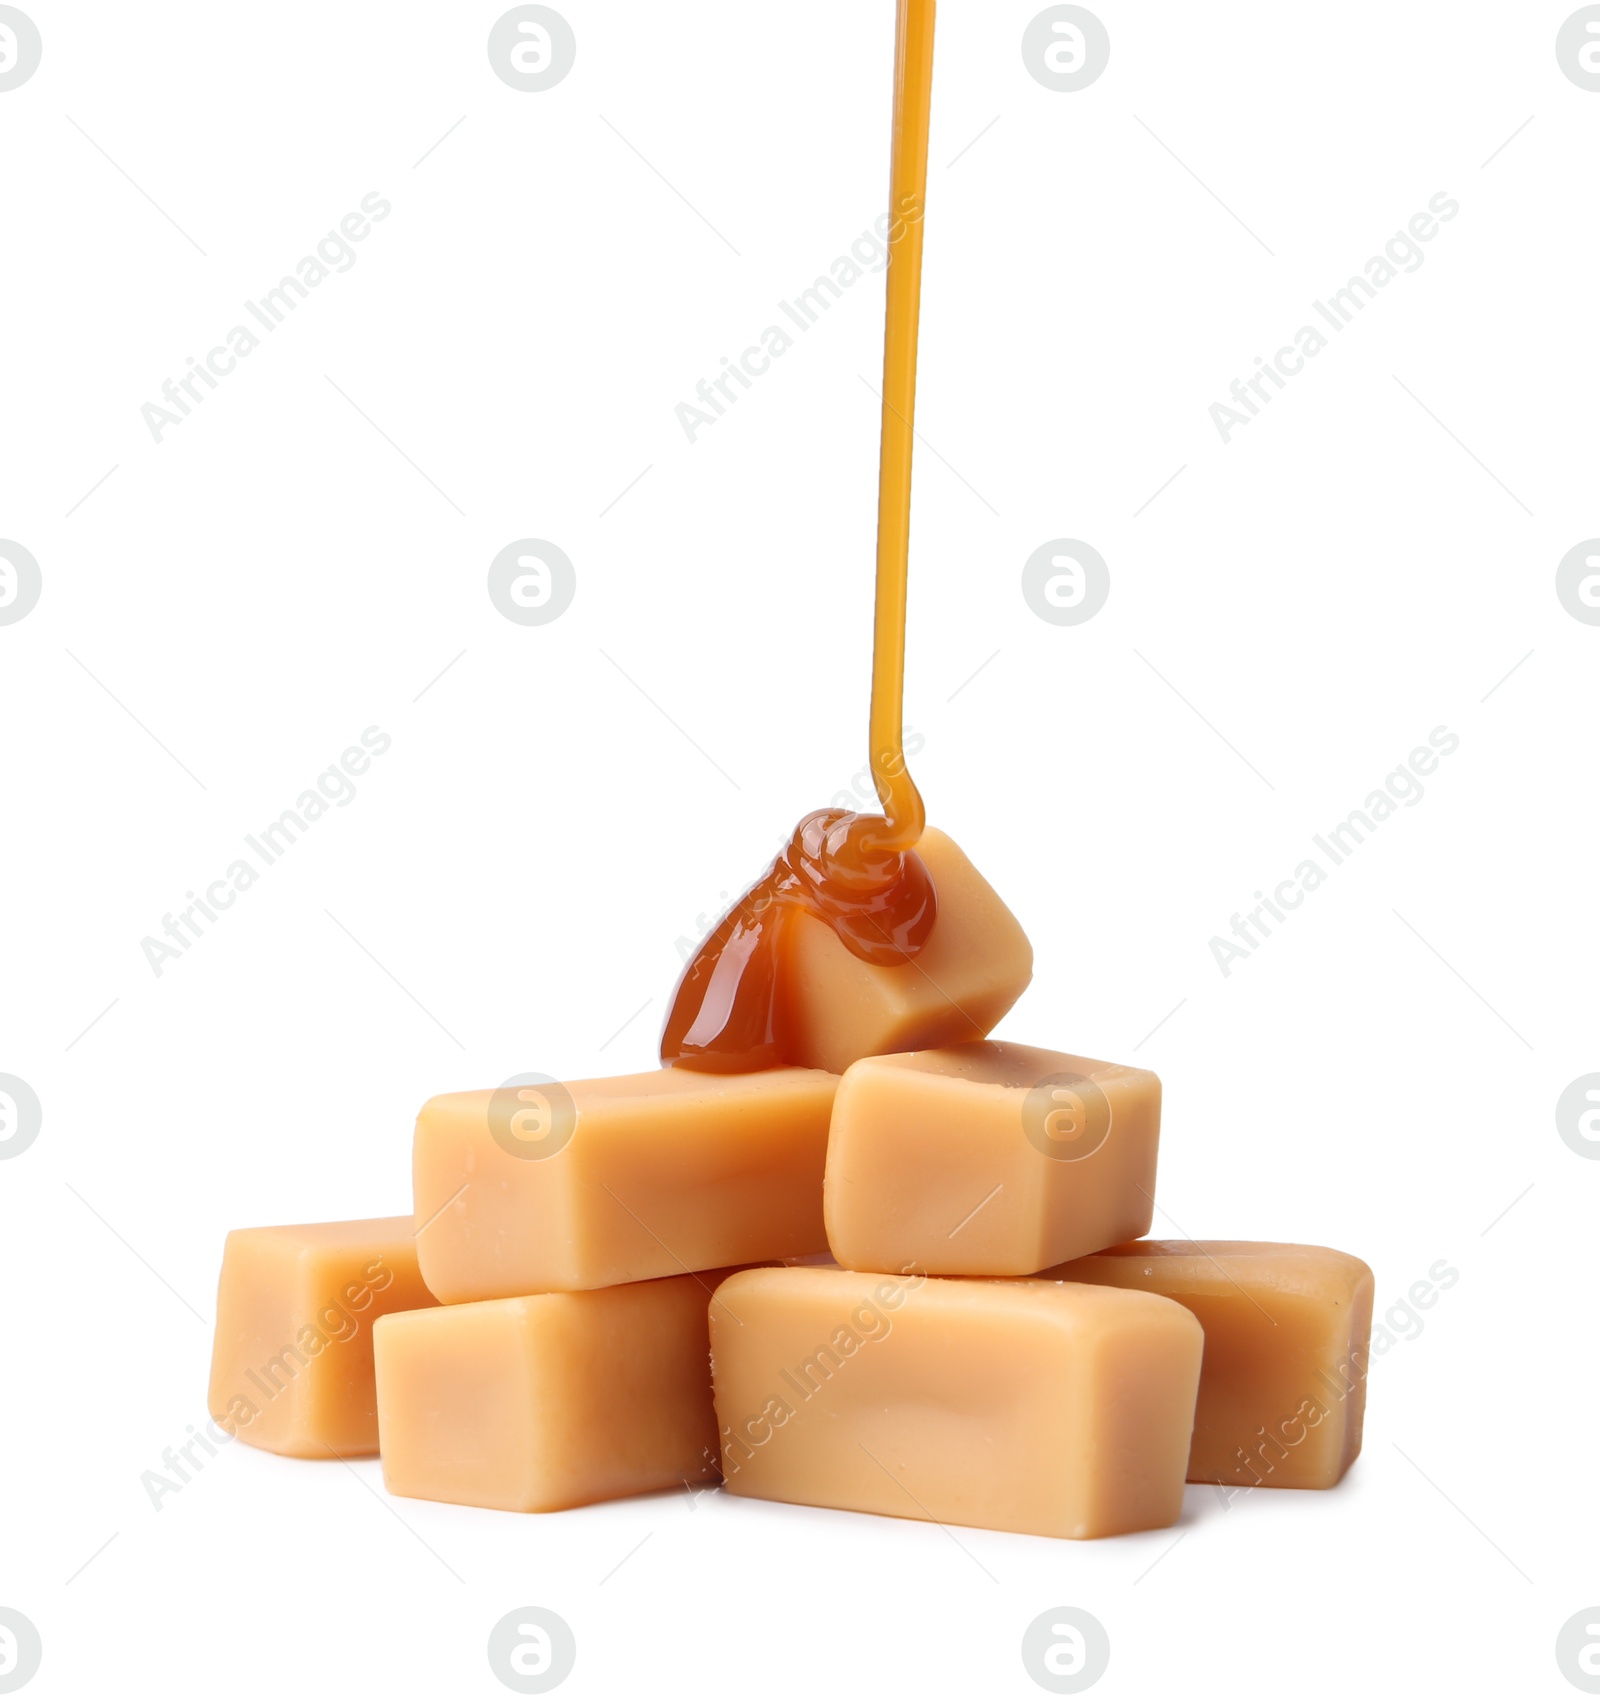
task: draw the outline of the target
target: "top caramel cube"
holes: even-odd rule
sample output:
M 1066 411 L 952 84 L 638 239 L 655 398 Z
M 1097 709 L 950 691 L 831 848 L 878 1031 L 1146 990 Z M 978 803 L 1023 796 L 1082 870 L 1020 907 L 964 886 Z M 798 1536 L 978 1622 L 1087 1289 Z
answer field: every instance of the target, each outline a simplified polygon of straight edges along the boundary
M 779 989 L 789 1062 L 839 1073 L 860 1058 L 982 1039 L 1013 1005 L 1032 979 L 1032 948 L 1018 921 L 956 844 L 943 833 L 929 827 L 916 846 L 932 877 L 938 906 L 934 927 L 916 957 L 899 967 L 873 966 L 855 957 L 827 924 L 799 910 L 787 918 Z

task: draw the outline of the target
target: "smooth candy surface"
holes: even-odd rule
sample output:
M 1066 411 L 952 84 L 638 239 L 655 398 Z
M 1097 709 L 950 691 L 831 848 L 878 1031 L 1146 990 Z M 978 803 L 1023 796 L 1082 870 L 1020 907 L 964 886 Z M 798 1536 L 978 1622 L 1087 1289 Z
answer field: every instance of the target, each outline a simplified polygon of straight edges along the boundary
M 861 1269 L 992 1276 L 1024 1275 L 1142 1234 L 1152 1219 L 1161 1098 L 1160 1080 L 1148 1071 L 1006 1042 L 993 1041 L 865 1059 L 845 1071 L 834 1104 L 825 1183 L 825 1210 L 830 1248 L 841 1265 Z
M 373 1323 L 388 1312 L 432 1307 L 436 1302 L 421 1280 L 410 1216 L 347 1222 L 241 1229 L 228 1234 L 220 1279 L 208 1406 L 213 1419 L 241 1439 L 268 1450 L 304 1458 L 375 1453 L 378 1440 L 373 1364 Z
M 674 1068 L 623 1077 L 529 1088 L 526 1100 L 510 1089 L 449 1094 L 428 1101 L 416 1123 L 413 1170 L 420 1265 L 429 1289 L 445 1303 L 595 1288 L 713 1268 L 817 1253 L 827 1246 L 820 1201 L 829 1119 L 837 1077 L 821 1071 L 788 1068 L 747 1075 L 715 1075 Z
M 376 1370 L 384 1479 L 390 1493 L 521 1512 L 548 1511 L 667 1488 L 717 1475 L 717 1456 L 708 1359 L 707 1304 L 718 1274 L 655 1280 L 592 1291 L 492 1300 L 387 1317 L 377 1330 Z
M 1166 1296 L 1191 1310 L 1205 1330 L 1205 1350 L 1187 1479 L 1233 1486 L 1329 1488 L 1340 1480 L 1361 1449 L 1374 1284 L 1371 1269 L 1357 1258 L 1326 1248 L 1267 1242 L 1154 1240 L 1129 1244 L 1046 1271 L 1045 1278 L 1097 1283 Z
M 1167 1526 L 1180 1514 L 1202 1343 L 1200 1327 L 1183 1307 L 1151 1294 L 1044 1282 L 954 1281 L 815 1268 L 784 1268 L 741 1272 L 719 1288 L 711 1307 L 712 1356 L 725 1481 L 729 1492 L 753 1497 L 1044 1535 L 1083 1538 Z

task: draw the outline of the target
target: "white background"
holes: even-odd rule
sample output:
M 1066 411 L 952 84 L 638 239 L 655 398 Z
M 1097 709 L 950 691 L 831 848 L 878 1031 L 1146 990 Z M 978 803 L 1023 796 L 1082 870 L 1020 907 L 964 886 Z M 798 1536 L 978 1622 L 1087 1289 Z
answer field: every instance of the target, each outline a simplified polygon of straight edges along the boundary
M 1557 1095 L 1597 1067 L 1594 744 L 1600 635 L 1557 601 L 1556 561 L 1596 533 L 1595 166 L 1600 100 L 1560 74 L 1553 42 L 1572 3 L 1099 4 L 1112 61 L 1091 89 L 1054 94 L 1028 75 L 1018 47 L 1036 0 L 947 0 L 938 24 L 906 708 L 930 819 L 956 836 L 1025 923 L 1039 966 L 1002 1036 L 1155 1067 L 1166 1084 L 1159 1232 L 1328 1243 L 1369 1260 L 1385 1308 L 1443 1258 L 1460 1279 L 1372 1369 L 1365 1456 L 1332 1494 L 1189 1492 L 1179 1529 L 1082 1545 L 680 1493 L 539 1518 L 382 1499 L 378 1464 L 310 1466 L 231 1446 L 157 1512 L 140 1480 L 203 1416 L 214 1284 L 228 1228 L 406 1211 L 411 1121 L 424 1098 L 532 1069 L 571 1077 L 648 1067 L 684 939 L 864 762 L 882 284 L 866 278 L 692 446 L 673 412 L 864 231 L 886 203 L 892 4 L 563 3 L 579 57 L 557 89 L 519 94 L 491 74 L 484 43 L 503 6 L 27 4 L 45 47 L 32 81 L 2 95 L 0 529 L 41 563 L 39 605 L 0 633 L 0 1065 L 39 1094 L 43 1133 L 1 1172 L 0 1599 L 38 1624 L 46 1659 L 31 1692 L 504 1694 L 484 1659 L 491 1624 L 528 1602 L 561 1612 L 579 1638 L 570 1694 L 1034 1694 L 1018 1645 L 1038 1612 L 1073 1603 L 1107 1626 L 1113 1655 L 1099 1694 L 1567 1693 L 1553 1639 L 1595 1597 L 1591 1245 L 1600 1172 L 1556 1137 Z M 1225 445 L 1206 413 L 1441 190 L 1461 213 L 1251 426 Z M 139 412 L 373 189 L 394 212 L 181 426 L 154 442 Z M 394 740 L 358 787 L 158 978 L 140 945 L 373 724 Z M 1221 974 L 1208 944 L 1441 725 L 1461 747 L 1250 959 Z M 489 559 L 526 535 L 557 541 L 577 568 L 572 609 L 547 627 L 510 624 L 485 593 Z M 1088 539 L 1110 564 L 1110 601 L 1084 626 L 1046 625 L 1020 595 L 1022 561 L 1059 536 Z

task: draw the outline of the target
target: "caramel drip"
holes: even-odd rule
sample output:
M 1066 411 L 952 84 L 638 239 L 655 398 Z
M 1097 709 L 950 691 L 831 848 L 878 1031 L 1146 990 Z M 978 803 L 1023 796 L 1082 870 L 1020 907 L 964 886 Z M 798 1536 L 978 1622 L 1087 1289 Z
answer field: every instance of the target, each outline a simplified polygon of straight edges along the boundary
M 662 1063 L 715 1072 L 745 1072 L 786 1062 L 779 973 L 785 920 L 798 909 L 827 924 L 856 957 L 875 966 L 903 965 L 922 947 L 936 920 L 936 896 L 927 868 L 913 850 L 925 826 L 925 807 L 904 761 L 902 715 L 916 370 L 935 11 L 935 0 L 899 0 L 897 24 L 880 463 L 878 528 L 869 758 L 882 816 L 833 810 L 813 812 L 800 822 L 787 848 L 712 930 L 678 982 L 661 1041 Z

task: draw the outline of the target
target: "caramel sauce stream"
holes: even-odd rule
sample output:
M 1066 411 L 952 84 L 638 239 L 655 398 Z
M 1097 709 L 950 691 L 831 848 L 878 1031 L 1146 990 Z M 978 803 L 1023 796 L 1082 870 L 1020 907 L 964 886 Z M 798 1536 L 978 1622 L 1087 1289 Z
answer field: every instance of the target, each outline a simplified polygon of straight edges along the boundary
M 779 975 L 785 918 L 798 909 L 826 923 L 855 956 L 878 967 L 904 964 L 922 947 L 936 920 L 936 895 L 926 865 L 913 851 L 926 823 L 923 802 L 907 768 L 901 740 L 916 370 L 936 0 L 898 0 L 881 438 L 873 659 L 868 755 L 882 815 L 823 809 L 802 818 L 785 850 L 714 928 L 680 978 L 661 1038 L 662 1063 L 714 1072 L 746 1072 L 786 1062 Z

